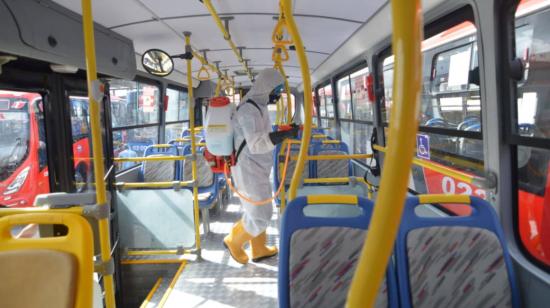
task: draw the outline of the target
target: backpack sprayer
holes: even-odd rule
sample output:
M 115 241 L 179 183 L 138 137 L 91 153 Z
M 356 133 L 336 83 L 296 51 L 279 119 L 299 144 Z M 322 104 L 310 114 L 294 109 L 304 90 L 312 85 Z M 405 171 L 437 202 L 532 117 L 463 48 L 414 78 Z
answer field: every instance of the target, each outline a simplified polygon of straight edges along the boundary
M 206 149 L 203 154 L 214 172 L 223 173 L 229 188 L 245 201 L 255 205 L 262 205 L 273 201 L 280 193 L 284 185 L 285 181 L 283 180 L 274 196 L 268 199 L 258 201 L 249 199 L 237 190 L 232 184 L 230 177 L 230 167 L 237 165 L 239 153 L 243 150 L 246 144 L 244 141 L 239 147 L 239 149 L 235 150 L 234 143 L 234 134 L 232 122 L 233 116 L 237 109 L 231 104 L 228 97 L 213 97 L 210 101 L 207 115 L 205 121 L 205 135 Z M 287 142 L 286 156 L 284 166 L 282 173 L 282 178 L 285 178 L 290 155 L 291 144 Z M 280 125 L 278 131 L 285 131 L 294 129 L 295 125 Z M 254 102 L 248 101 L 254 104 Z

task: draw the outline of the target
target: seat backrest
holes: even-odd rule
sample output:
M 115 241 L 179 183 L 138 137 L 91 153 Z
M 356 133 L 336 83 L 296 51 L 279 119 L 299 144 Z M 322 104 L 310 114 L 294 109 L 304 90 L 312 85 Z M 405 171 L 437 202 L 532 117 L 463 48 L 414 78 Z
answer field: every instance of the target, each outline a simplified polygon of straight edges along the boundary
M 177 177 L 176 171 L 181 162 L 172 160 L 170 161 L 143 161 L 140 173 L 140 177 L 143 182 L 165 182 L 174 181 Z M 165 145 L 154 145 L 147 147 L 144 153 L 144 157 L 157 157 L 178 156 L 178 150 L 176 146 L 172 144 Z
M 472 208 L 471 216 L 427 217 L 418 217 L 414 209 L 424 201 L 417 196 L 407 198 L 397 241 L 396 257 L 398 270 L 400 298 L 404 307 L 519 307 L 519 300 L 511 262 L 504 237 L 495 212 L 490 203 L 475 197 L 468 197 Z M 440 203 L 431 196 L 431 203 Z
M 274 189 L 277 190 L 282 180 L 282 175 L 284 166 L 284 162 L 286 153 L 287 145 L 283 143 L 276 146 L 274 150 Z M 289 159 L 286 173 L 285 178 L 285 185 L 290 185 L 297 161 Z M 305 164 L 304 169 L 302 173 L 302 178 L 307 178 L 311 177 L 310 168 L 310 164 L 309 162 Z M 291 148 L 290 155 L 293 156 L 298 155 L 300 148 L 300 144 L 291 144 Z
M 3 307 L 17 307 L 21 308 L 42 307 L 55 307 L 80 308 L 92 306 L 93 273 L 93 237 L 91 227 L 85 219 L 75 214 L 59 213 L 34 213 L 13 215 L 0 218 L 0 276 L 2 280 L 0 287 L 0 296 Z M 27 225 L 29 224 L 48 224 L 65 225 L 68 229 L 67 235 L 58 237 L 14 239 L 10 233 L 12 226 Z
M 338 160 L 322 160 L 312 161 L 312 168 L 314 177 L 320 178 L 339 177 L 348 177 L 352 175 L 351 168 L 351 161 L 348 159 Z M 331 144 L 316 143 L 312 145 L 311 155 L 345 155 L 349 154 L 348 146 L 342 142 L 337 143 L 329 143 Z
M 324 196 L 298 197 L 290 202 L 285 210 L 281 225 L 279 271 L 279 293 L 280 307 L 344 307 L 347 299 L 348 290 L 355 271 L 360 252 L 362 248 L 372 212 L 373 203 L 367 199 L 355 196 L 343 196 L 342 200 L 346 199 L 355 200 L 353 204 L 317 204 L 315 200 L 322 200 Z M 387 278 L 380 287 L 379 295 L 376 302 L 376 307 L 395 307 L 397 302 L 395 277 L 391 265 L 388 269 Z
M 200 148 L 197 152 L 197 161 L 196 159 L 197 166 L 198 182 L 199 188 L 210 187 L 215 184 L 214 179 L 214 174 L 208 162 L 204 156 Z M 182 177 L 182 181 L 189 181 L 193 179 L 192 174 L 192 160 L 185 160 L 183 164 Z M 191 152 L 191 145 L 184 146 L 184 154 L 188 156 Z

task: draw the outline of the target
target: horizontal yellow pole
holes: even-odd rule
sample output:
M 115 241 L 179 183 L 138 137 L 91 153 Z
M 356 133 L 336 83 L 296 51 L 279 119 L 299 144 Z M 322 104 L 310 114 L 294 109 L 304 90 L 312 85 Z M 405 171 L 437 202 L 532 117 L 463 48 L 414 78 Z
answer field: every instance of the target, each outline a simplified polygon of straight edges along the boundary
M 423 195 L 418 195 L 419 203 L 422 204 L 430 204 L 437 203 L 446 204 L 451 203 L 468 204 L 472 203 L 469 195 L 456 195 L 434 194 L 425 194 Z
M 304 183 L 309 184 L 321 184 L 325 183 L 329 184 L 334 183 L 347 183 L 351 181 L 352 179 L 348 177 L 336 177 L 334 178 L 308 178 L 304 179 Z M 362 178 L 354 178 L 353 181 L 355 181 L 366 184 L 368 183 Z
M 342 142 L 338 140 L 322 140 L 321 143 L 324 144 L 339 144 Z M 301 140 L 299 140 L 292 139 L 290 140 L 286 141 L 292 144 L 301 144 Z
M 178 264 L 186 260 L 182 258 L 178 258 L 176 259 L 149 259 L 129 260 L 122 260 L 121 263 L 123 265 L 136 265 L 157 264 Z
M 193 181 L 176 181 L 172 182 L 126 182 L 116 183 L 117 188 L 162 188 L 185 187 L 193 185 Z
M 43 213 L 67 213 L 79 215 L 82 215 L 83 207 L 77 206 L 72 207 L 68 208 L 52 209 L 46 205 L 41 207 L 17 208 L 0 208 L 0 217 L 20 214 Z
M 308 197 L 307 195 L 307 200 L 308 204 L 350 204 L 357 205 L 358 203 L 358 197 L 354 195 L 309 195 Z
M 115 163 L 116 162 L 134 162 L 153 161 L 175 161 L 184 160 L 188 158 L 184 156 L 160 156 L 152 157 L 148 156 L 150 157 L 142 157 L 122 158 L 114 158 Z
M 312 138 L 317 139 L 324 139 L 329 137 L 327 135 L 319 134 L 314 134 L 312 137 Z
M 170 250 L 131 250 L 127 252 L 128 257 L 129 256 L 139 256 L 158 255 L 174 255 L 178 253 L 178 250 L 172 249 Z M 188 250 L 184 250 L 184 253 L 189 253 L 190 251 Z
M 364 159 L 373 157 L 373 154 L 336 154 L 332 155 L 308 155 L 305 160 L 312 160 L 316 161 L 323 160 L 336 160 L 357 159 Z M 297 160 L 299 156 L 291 156 L 291 160 Z
M 182 261 L 182 262 L 176 273 L 173 278 L 169 286 L 158 305 L 159 308 L 161 308 L 165 305 L 181 274 L 186 265 L 186 261 Z
M 140 308 L 147 308 L 152 298 L 159 287 L 162 281 L 162 278 L 158 278 L 158 279 L 148 294 L 146 298 L 141 305 Z
M 230 35 L 227 31 L 221 19 L 215 9 L 210 0 L 204 0 L 202 1 L 213 18 L 217 27 L 219 28 L 222 33 L 224 38 L 228 43 L 231 49 L 237 58 L 240 63 L 242 63 L 244 68 L 248 76 L 252 81 L 252 77 L 248 68 L 245 62 L 237 48 L 236 44 L 232 40 Z
M 413 157 L 413 164 L 422 167 L 426 168 L 457 179 L 461 181 L 472 185 L 475 181 L 479 181 L 483 182 L 483 179 L 476 176 L 469 175 L 441 165 L 434 163 L 430 161 Z M 387 149 L 378 145 L 374 145 L 373 148 L 384 153 Z

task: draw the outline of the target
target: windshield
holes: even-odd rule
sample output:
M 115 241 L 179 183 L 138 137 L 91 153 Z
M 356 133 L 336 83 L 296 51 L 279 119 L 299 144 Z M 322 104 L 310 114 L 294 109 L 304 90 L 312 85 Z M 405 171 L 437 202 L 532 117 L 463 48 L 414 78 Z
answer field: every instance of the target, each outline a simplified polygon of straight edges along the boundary
M 22 164 L 28 153 L 30 134 L 30 123 L 28 109 L 28 100 L 17 97 L 3 97 L 0 92 L 0 181 L 4 181 L 16 170 L 18 166 Z

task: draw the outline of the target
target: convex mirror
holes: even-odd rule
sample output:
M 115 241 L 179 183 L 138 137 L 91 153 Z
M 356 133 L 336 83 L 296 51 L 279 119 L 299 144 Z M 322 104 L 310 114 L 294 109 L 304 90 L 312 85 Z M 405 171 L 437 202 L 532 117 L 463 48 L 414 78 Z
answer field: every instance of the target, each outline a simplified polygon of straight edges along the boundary
M 170 55 L 162 50 L 156 49 L 150 49 L 145 52 L 142 57 L 142 64 L 146 71 L 151 74 L 156 76 L 163 77 L 170 75 L 174 68 L 174 64 L 172 59 Z

